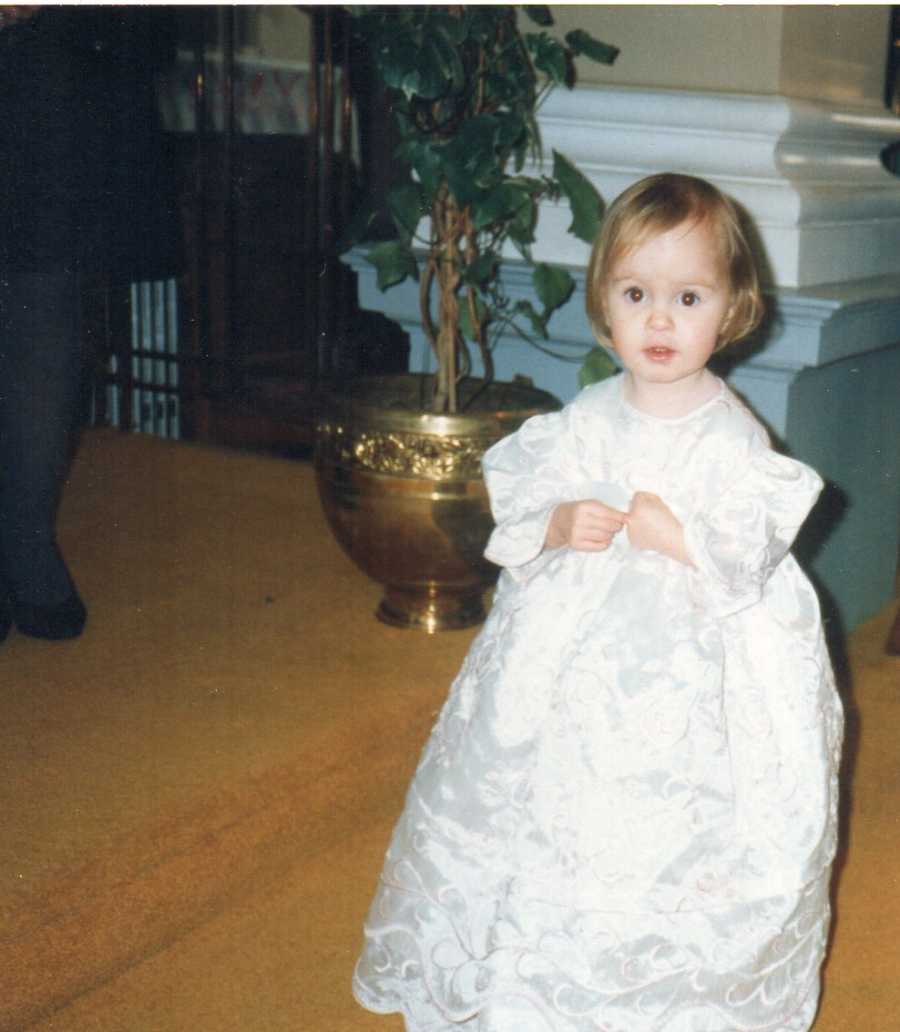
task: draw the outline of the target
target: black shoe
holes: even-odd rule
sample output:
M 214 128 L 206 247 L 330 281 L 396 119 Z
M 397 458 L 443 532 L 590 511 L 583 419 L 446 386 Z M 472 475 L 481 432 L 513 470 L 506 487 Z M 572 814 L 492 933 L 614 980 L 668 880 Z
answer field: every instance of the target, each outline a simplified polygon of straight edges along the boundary
M 62 602 L 48 606 L 33 605 L 12 600 L 12 618 L 20 632 L 31 637 L 49 640 L 62 640 L 76 638 L 82 633 L 87 617 L 85 606 L 77 594 L 73 594 Z
M 7 637 L 12 624 L 12 616 L 10 606 L 8 599 L 0 597 L 0 642 L 3 642 Z

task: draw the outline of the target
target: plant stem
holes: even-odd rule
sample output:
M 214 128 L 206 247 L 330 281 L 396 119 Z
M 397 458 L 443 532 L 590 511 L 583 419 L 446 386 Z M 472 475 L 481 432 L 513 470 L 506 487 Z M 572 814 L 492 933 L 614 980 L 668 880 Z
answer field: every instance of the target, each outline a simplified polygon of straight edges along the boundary
M 459 250 L 460 222 L 458 209 L 454 199 L 445 186 L 440 192 L 433 208 L 433 217 L 438 228 L 436 235 L 437 239 L 434 249 L 439 296 L 437 346 L 438 373 L 434 404 L 434 412 L 457 412 L 456 386 L 457 374 L 455 361 L 459 315 L 458 301 L 456 293 L 459 283 Z
M 430 305 L 431 289 L 435 274 L 435 265 L 434 252 L 432 248 L 426 261 L 419 287 L 419 305 L 421 322 L 435 358 L 438 358 L 437 332 L 431 316 Z
M 493 358 L 486 339 L 486 316 L 479 315 L 477 303 L 477 293 L 474 287 L 469 286 L 467 290 L 467 301 L 471 326 L 473 327 L 476 341 L 482 361 L 485 380 L 492 380 L 494 375 Z M 466 243 L 466 264 L 470 265 L 478 259 L 480 252 L 476 231 L 473 224 L 470 212 L 467 208 L 464 214 L 464 231 Z

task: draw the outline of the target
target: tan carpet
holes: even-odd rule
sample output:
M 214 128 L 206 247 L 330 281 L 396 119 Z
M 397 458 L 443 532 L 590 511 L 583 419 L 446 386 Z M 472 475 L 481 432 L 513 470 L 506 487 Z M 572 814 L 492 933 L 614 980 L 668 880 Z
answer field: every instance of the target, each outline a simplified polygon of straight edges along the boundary
M 340 552 L 324 527 L 308 465 L 92 430 L 83 443 L 62 513 L 62 539 L 91 612 L 90 628 L 78 643 L 44 644 L 13 634 L 0 650 L 0 1030 L 48 1029 L 78 1032 L 239 1032 L 400 1030 L 400 1020 L 369 1015 L 355 1005 L 347 989 L 362 920 L 392 824 L 422 743 L 474 632 L 428 637 L 386 628 L 371 617 L 379 593 Z M 848 691 L 852 732 L 852 809 L 823 1009 L 815 1032 L 900 1030 L 900 661 L 882 654 L 894 606 L 855 634 L 850 644 L 853 684 Z

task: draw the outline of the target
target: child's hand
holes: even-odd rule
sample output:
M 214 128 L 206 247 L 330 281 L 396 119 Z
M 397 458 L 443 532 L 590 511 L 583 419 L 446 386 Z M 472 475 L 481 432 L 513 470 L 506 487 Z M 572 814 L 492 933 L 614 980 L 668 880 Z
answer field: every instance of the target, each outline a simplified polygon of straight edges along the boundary
M 622 529 L 628 518 L 625 514 L 595 500 L 583 500 L 559 504 L 553 512 L 545 538 L 545 547 L 553 549 L 565 546 L 582 551 L 602 551 L 608 548 L 614 536 Z
M 633 497 L 627 520 L 627 532 L 629 541 L 633 547 L 640 549 L 653 550 L 688 565 L 692 564 L 685 547 L 683 529 L 681 523 L 659 496 L 646 492 L 637 492 Z

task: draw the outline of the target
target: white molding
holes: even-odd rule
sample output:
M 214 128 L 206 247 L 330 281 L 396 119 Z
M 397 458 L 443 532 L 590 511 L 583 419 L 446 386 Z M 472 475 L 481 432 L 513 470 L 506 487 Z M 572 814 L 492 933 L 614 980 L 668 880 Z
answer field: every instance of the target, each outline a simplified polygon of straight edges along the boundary
M 895 274 L 804 288 L 772 288 L 769 300 L 771 315 L 757 345 L 742 360 L 740 366 L 795 376 L 807 370 L 900 345 L 900 275 Z M 397 321 L 412 338 L 411 367 L 419 371 L 430 368 L 430 352 L 420 325 L 418 287 L 411 279 L 384 292 L 377 289 L 375 268 L 364 258 L 365 247 L 354 248 L 344 259 L 358 276 L 359 299 L 363 308 L 377 310 Z M 556 353 L 579 361 L 595 342 L 585 311 L 585 268 L 568 265 L 576 284 L 574 295 L 550 320 L 548 345 Z M 533 298 L 532 270 L 520 260 L 505 261 L 501 272 L 507 289 L 513 300 Z M 542 385 L 554 363 L 536 350 L 527 361 L 528 367 L 512 371 L 533 374 Z M 573 369 L 567 380 L 555 369 L 553 388 L 566 401 L 578 390 Z M 530 349 L 512 335 L 497 348 L 511 347 L 520 353 Z M 522 353 L 517 360 L 526 360 Z
M 900 140 L 900 121 L 874 105 L 840 108 L 790 97 L 582 85 L 572 92 L 557 90 L 548 97 L 539 115 L 546 164 L 554 148 L 564 153 L 588 175 L 607 202 L 646 173 L 671 169 L 700 175 L 716 183 L 749 212 L 759 232 L 775 285 L 800 287 L 900 272 L 900 179 L 887 172 L 880 161 L 883 148 Z M 566 204 L 546 205 L 542 209 L 536 257 L 576 265 L 586 265 L 588 248 L 568 235 L 569 212 Z

